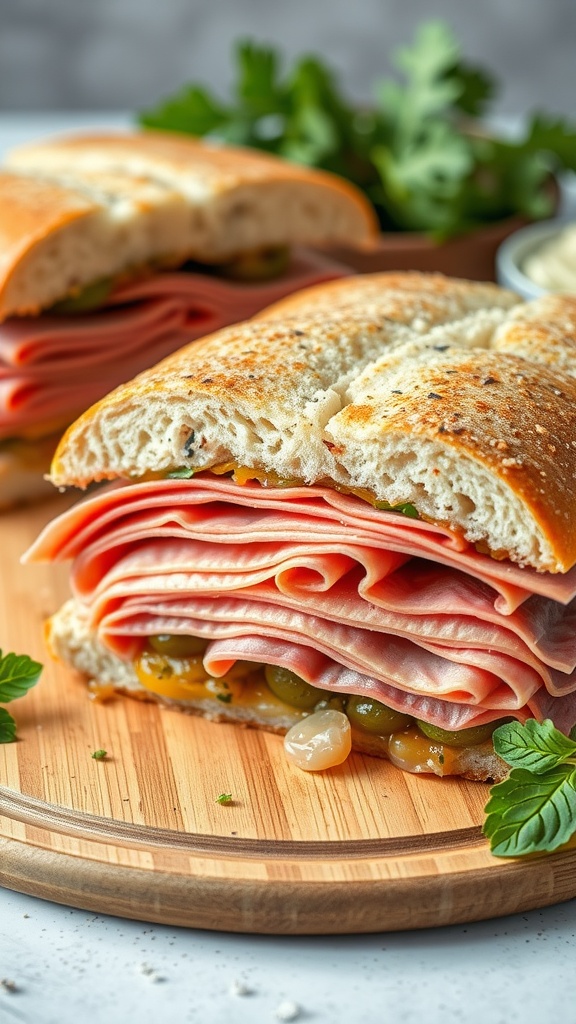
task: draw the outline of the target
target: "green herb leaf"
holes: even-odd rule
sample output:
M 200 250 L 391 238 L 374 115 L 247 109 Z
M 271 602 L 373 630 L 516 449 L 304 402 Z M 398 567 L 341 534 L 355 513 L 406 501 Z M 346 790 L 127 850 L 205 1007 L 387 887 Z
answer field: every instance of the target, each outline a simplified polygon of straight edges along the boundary
M 218 692 L 216 696 L 218 700 L 224 703 L 232 703 L 232 693 L 228 692 L 227 693 L 223 692 Z
M 186 86 L 174 96 L 152 109 L 141 113 L 139 119 L 142 126 L 152 128 L 181 132 L 194 135 L 203 136 L 214 132 L 228 121 L 228 111 L 209 95 L 206 90 L 198 86 Z
M 22 696 L 37 683 L 43 667 L 40 663 L 33 661 L 29 656 L 10 653 L 3 655 L 0 649 L 0 702 L 5 703 Z
M 452 78 L 458 83 L 459 93 L 455 102 L 458 109 L 471 116 L 478 117 L 484 113 L 488 104 L 494 97 L 497 91 L 497 84 L 495 78 L 483 68 L 475 67 L 460 61 L 448 72 L 448 76 Z
M 541 774 L 536 775 L 521 768 L 514 768 L 507 779 L 492 788 L 491 797 L 486 807 L 487 816 L 483 829 L 485 835 L 490 839 L 492 852 L 497 856 L 508 857 L 540 852 L 550 852 L 567 842 L 576 830 L 576 767 L 562 765 Z
M 523 725 L 516 721 L 502 725 L 494 731 L 492 739 L 495 751 L 507 764 L 517 768 L 523 768 L 535 774 L 540 775 L 570 759 L 576 765 L 576 742 L 570 739 L 554 727 L 552 721 L 548 719 L 540 723 L 531 718 Z
M 236 89 L 238 97 L 247 115 L 256 119 L 277 113 L 282 106 L 283 100 L 283 91 L 278 81 L 278 54 L 273 48 L 260 46 L 250 41 L 241 41 L 237 48 L 238 79 Z
M 384 83 L 380 88 L 380 95 L 384 102 L 392 107 L 400 130 L 412 134 L 415 126 L 419 128 L 431 117 L 441 114 L 456 101 L 461 92 L 461 86 L 450 73 L 459 59 L 459 49 L 457 40 L 448 26 L 439 21 L 430 21 L 421 25 L 417 30 L 412 45 L 397 50 L 393 62 L 405 75 L 406 85 L 402 87 L 395 83 Z
M 548 156 L 548 169 L 554 169 L 559 165 L 566 169 L 576 171 L 576 126 L 568 124 L 559 118 L 552 118 L 542 114 L 536 114 L 531 119 L 522 148 L 524 152 L 544 154 Z
M 166 473 L 166 479 L 188 479 L 192 478 L 195 472 L 194 468 L 188 467 L 180 467 L 180 468 L 170 471 Z
M 232 794 L 228 793 L 222 793 L 216 798 L 215 802 L 221 804 L 228 804 L 233 802 Z
M 236 77 L 232 98 L 224 104 L 199 84 L 189 85 L 154 109 L 140 115 L 141 125 L 200 135 L 212 135 L 229 142 L 257 148 L 344 176 L 362 189 L 376 208 L 383 230 L 418 230 L 440 240 L 517 213 L 533 218 L 548 216 L 555 202 L 549 191 L 550 174 L 561 168 L 576 170 L 576 124 L 538 114 L 534 116 L 523 139 L 507 140 L 487 136 L 484 125 L 473 120 L 483 114 L 496 91 L 494 79 L 486 70 L 468 65 L 462 58 L 458 41 L 448 25 L 436 20 L 421 24 L 411 44 L 392 55 L 399 77 L 375 85 L 376 103 L 371 110 L 347 100 L 334 73 L 316 56 L 303 56 L 283 75 L 278 51 L 246 40 L 236 47 Z
M 0 743 L 10 743 L 14 741 L 16 737 L 16 723 L 14 719 L 4 708 L 0 708 Z
M 92 758 L 96 760 L 105 760 L 107 757 L 107 751 L 104 749 L 96 749 L 91 755 Z
M 523 724 L 516 722 L 506 724 L 494 730 L 493 741 L 495 752 L 513 767 L 509 777 L 491 789 L 490 799 L 486 807 L 485 835 L 490 838 L 492 852 L 498 856 L 517 856 L 529 853 L 551 851 L 564 844 L 576 831 L 576 739 L 568 737 L 555 728 L 551 720 L 547 719 L 540 723 L 532 718 Z
M 394 505 L 392 505 L 386 501 L 376 501 L 373 506 L 379 510 L 391 511 L 400 513 L 410 518 L 419 518 L 419 514 L 415 506 L 410 503 L 401 503 Z

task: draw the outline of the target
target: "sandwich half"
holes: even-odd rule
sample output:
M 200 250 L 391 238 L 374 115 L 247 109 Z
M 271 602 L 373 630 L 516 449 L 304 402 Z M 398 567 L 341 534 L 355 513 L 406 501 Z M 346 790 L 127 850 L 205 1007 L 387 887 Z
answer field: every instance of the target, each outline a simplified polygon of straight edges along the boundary
M 494 753 L 490 735 L 502 720 L 549 717 L 565 733 L 576 724 L 576 322 L 576 300 L 556 296 L 525 304 L 497 286 L 416 274 L 381 274 L 328 283 L 286 300 L 258 317 L 190 345 L 97 403 L 66 432 L 53 461 L 52 480 L 58 486 L 113 482 L 51 523 L 28 554 L 28 560 L 72 560 L 72 598 L 51 620 L 48 633 L 51 651 L 91 679 L 91 685 L 147 697 L 197 714 L 283 732 L 327 709 L 348 720 L 354 748 L 389 758 L 405 770 L 499 780 L 509 770 Z
M 347 269 L 300 246 L 347 238 L 360 245 L 375 235 L 375 216 L 359 192 L 333 176 L 301 168 L 262 154 L 152 132 L 128 135 L 82 136 L 27 146 L 10 153 L 0 183 L 0 508 L 46 487 L 43 478 L 62 430 L 82 411 L 114 387 L 193 339 L 250 315 L 296 289 L 343 275 Z

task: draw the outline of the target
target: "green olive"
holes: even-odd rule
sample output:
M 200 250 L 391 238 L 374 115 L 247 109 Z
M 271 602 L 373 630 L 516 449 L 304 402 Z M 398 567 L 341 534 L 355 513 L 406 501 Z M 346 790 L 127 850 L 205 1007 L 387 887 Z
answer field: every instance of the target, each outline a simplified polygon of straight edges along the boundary
M 111 278 L 103 278 L 87 285 L 78 292 L 59 301 L 52 306 L 50 312 L 72 314 L 87 312 L 101 307 L 108 297 L 112 289 L 113 282 Z
M 503 721 L 497 721 L 484 725 L 453 731 L 448 731 L 431 724 L 418 720 L 417 725 L 421 732 L 429 739 L 454 747 L 464 747 L 477 745 L 490 739 L 494 730 Z
M 287 269 L 290 258 L 290 250 L 286 247 L 278 246 L 263 249 L 253 250 L 243 253 L 227 263 L 222 265 L 219 269 L 223 276 L 236 280 L 249 282 L 270 280 L 279 276 Z
M 326 691 L 315 687 L 307 683 L 293 672 L 281 667 L 266 665 L 265 670 L 265 677 L 270 690 L 281 700 L 290 705 L 303 710 L 311 709 L 326 696 Z
M 148 644 L 157 653 L 176 658 L 184 658 L 202 654 L 207 646 L 208 640 L 199 637 L 187 635 L 178 635 L 162 634 L 148 637 Z
M 394 710 L 373 698 L 360 696 L 351 696 L 348 700 L 346 713 L 354 726 L 364 731 L 383 736 L 388 735 L 406 728 L 412 721 L 411 717 Z
M 346 695 L 333 694 L 327 697 L 325 696 L 315 704 L 315 711 L 328 710 L 336 710 L 346 714 L 347 703 L 348 699 Z M 325 690 L 320 692 L 325 694 Z

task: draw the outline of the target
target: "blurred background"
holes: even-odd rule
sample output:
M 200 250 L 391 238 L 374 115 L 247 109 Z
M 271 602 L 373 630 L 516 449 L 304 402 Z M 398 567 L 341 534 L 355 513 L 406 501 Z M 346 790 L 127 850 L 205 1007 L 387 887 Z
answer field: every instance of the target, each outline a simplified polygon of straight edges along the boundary
M 464 57 L 490 68 L 500 82 L 500 93 L 493 112 L 506 115 L 539 109 L 575 116 L 576 70 L 576 2 L 570 0 L 438 0 L 433 7 L 424 0 L 293 0 L 281 4 L 266 0 L 7 0 L 0 0 L 0 110 L 4 112 L 65 110 L 72 111 L 136 110 L 151 104 L 189 80 L 200 81 L 226 94 L 232 75 L 230 55 L 233 41 L 244 36 L 281 46 L 287 57 L 319 50 L 340 75 L 345 90 L 359 100 L 369 99 L 374 81 L 390 72 L 389 54 L 394 47 L 410 39 L 418 22 L 435 16 L 449 22 L 462 44 Z

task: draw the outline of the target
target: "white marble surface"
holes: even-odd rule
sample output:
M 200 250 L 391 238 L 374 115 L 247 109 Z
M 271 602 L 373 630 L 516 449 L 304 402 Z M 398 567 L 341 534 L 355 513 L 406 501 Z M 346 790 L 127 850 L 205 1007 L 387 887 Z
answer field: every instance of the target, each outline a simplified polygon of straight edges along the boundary
M 185 930 L 126 921 L 68 909 L 0 889 L 0 977 L 12 982 L 17 990 L 11 993 L 0 987 L 0 1020 L 5 1024 L 132 1024 L 274 1024 L 278 1007 L 285 1002 L 298 1004 L 301 1024 L 519 1024 L 572 1024 L 576 1019 L 576 901 L 540 911 L 477 924 L 433 930 L 363 936 L 294 938 L 235 935 Z M 242 983 L 251 993 L 239 996 L 232 990 Z
M 365 936 L 293 938 L 230 935 L 149 925 L 73 910 L 0 889 L 0 1024 L 124 1024 L 262 1024 L 277 1021 L 276 1009 L 285 1002 L 299 1005 L 298 1021 L 322 1024 L 550 1024 L 573 1024 L 576 1020 L 576 901 L 539 911 L 488 922 L 435 930 Z M 95 114 L 87 115 L 0 115 L 0 157 L 12 145 L 52 132 L 105 125 L 119 127 L 129 123 L 125 115 Z M 236 985 L 247 985 L 252 994 L 238 995 L 232 991 Z

